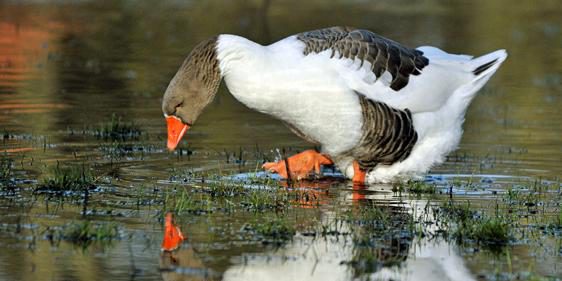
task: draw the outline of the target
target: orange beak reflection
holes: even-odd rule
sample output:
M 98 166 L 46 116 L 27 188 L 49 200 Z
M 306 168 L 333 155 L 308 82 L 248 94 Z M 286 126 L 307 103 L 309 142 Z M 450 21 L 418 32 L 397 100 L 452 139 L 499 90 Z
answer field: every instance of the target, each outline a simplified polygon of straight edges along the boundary
M 167 140 L 167 146 L 170 151 L 175 150 L 181 139 L 186 132 L 189 128 L 189 125 L 185 124 L 178 118 L 174 116 L 168 116 L 166 118 L 168 135 Z
M 161 247 L 161 251 L 172 251 L 178 248 L 185 239 L 180 229 L 174 222 L 172 213 L 167 213 L 165 219 L 165 225 L 163 241 Z

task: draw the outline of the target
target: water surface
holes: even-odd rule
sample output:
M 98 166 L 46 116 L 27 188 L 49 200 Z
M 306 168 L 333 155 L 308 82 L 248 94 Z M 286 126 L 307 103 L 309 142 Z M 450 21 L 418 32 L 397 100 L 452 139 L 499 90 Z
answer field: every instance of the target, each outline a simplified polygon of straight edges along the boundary
M 532 243 L 519 242 L 509 246 L 509 263 L 505 253 L 467 250 L 449 241 L 432 241 L 415 237 L 403 241 L 390 238 L 378 242 L 377 266 L 365 267 L 348 262 L 362 256 L 351 237 L 334 235 L 324 239 L 312 238 L 299 231 L 291 241 L 273 247 L 243 236 L 239 230 L 248 222 L 276 215 L 269 212 L 215 212 L 205 215 L 185 215 L 179 222 L 190 240 L 174 258 L 160 253 L 162 205 L 157 204 L 165 192 L 180 188 L 197 189 L 197 184 L 182 182 L 182 172 L 190 170 L 227 174 L 254 172 L 265 159 L 272 160 L 277 150 L 285 148 L 288 154 L 311 147 L 276 120 L 250 110 L 235 100 L 224 87 L 181 144 L 182 155 L 165 151 L 165 124 L 160 107 L 161 98 L 169 81 L 194 44 L 220 33 L 238 34 L 265 45 L 300 31 L 336 25 L 347 25 L 369 29 L 410 46 L 433 45 L 453 53 L 481 54 L 505 47 L 510 57 L 477 97 L 468 110 L 460 148 L 449 156 L 446 163 L 434 168 L 426 182 L 436 182 L 445 190 L 452 185 L 456 197 L 492 208 L 511 187 L 528 192 L 536 183 L 548 185 L 553 191 L 541 197 L 547 211 L 540 215 L 555 216 L 560 208 L 559 178 L 562 173 L 562 48 L 562 9 L 558 1 L 436 1 L 261 1 L 0 1 L 0 128 L 4 133 L 0 151 L 14 162 L 14 173 L 23 189 L 29 190 L 51 173 L 51 168 L 59 163 L 88 164 L 102 176 L 98 192 L 91 197 L 86 217 L 81 202 L 54 203 L 40 196 L 2 194 L 0 206 L 0 280 L 92 280 L 157 279 L 174 280 L 227 279 L 231 280 L 304 279 L 404 279 L 415 280 L 439 278 L 455 280 L 512 279 L 519 270 L 558 279 L 562 275 L 561 236 L 545 236 Z M 401 215 L 423 210 L 428 198 L 415 199 L 391 192 L 392 186 L 375 186 L 361 192 L 337 180 L 313 189 L 319 198 L 313 208 L 295 207 L 280 215 L 291 218 L 302 227 L 331 222 L 340 207 L 371 203 L 397 206 Z M 95 245 L 84 250 L 66 241 L 54 244 L 45 237 L 45 229 L 84 219 L 118 223 L 121 239 L 108 246 Z M 128 152 L 108 153 L 117 142 L 97 138 L 91 133 L 114 116 L 136 124 L 142 131 L 140 137 L 127 140 Z M 538 219 L 531 215 L 521 219 L 532 225 Z M 148 202 L 138 204 L 140 196 Z

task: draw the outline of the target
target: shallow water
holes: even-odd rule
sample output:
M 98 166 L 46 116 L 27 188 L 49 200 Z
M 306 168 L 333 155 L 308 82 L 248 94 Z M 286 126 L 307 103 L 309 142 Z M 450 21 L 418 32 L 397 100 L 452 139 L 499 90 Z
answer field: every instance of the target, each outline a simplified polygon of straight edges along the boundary
M 452 187 L 455 198 L 491 209 L 511 188 L 530 193 L 539 185 L 548 186 L 548 191 L 539 195 L 544 211 L 520 218 L 526 224 L 538 224 L 538 216 L 553 217 L 559 209 L 562 150 L 562 32 L 561 7 L 557 1 L 542 0 L 516 4 L 511 1 L 375 1 L 262 1 L 95 1 L 0 1 L 0 130 L 5 131 L 0 150 L 14 162 L 14 176 L 23 190 L 15 195 L 3 192 L 0 199 L 0 280 L 90 280 L 159 279 L 172 280 L 227 279 L 232 280 L 303 279 L 400 279 L 419 280 L 437 278 L 454 280 L 513 279 L 519 271 L 549 277 L 562 277 L 561 235 L 547 235 L 518 240 L 499 254 L 486 250 L 460 247 L 451 241 L 416 237 L 403 241 L 394 237 L 379 240 L 372 248 L 378 266 L 364 266 L 348 262 L 364 255 L 351 237 L 337 234 L 322 238 L 306 236 L 301 229 L 292 240 L 273 247 L 239 231 L 247 222 L 277 215 L 273 212 L 215 212 L 208 214 L 187 214 L 178 219 L 189 240 L 174 258 L 160 252 L 163 194 L 184 188 L 197 190 L 201 185 L 183 179 L 185 170 L 228 175 L 255 171 L 264 159 L 272 160 L 277 150 L 285 148 L 288 154 L 310 147 L 277 120 L 249 110 L 232 98 L 223 85 L 214 103 L 209 107 L 181 144 L 182 153 L 168 153 L 165 149 L 165 126 L 160 107 L 162 92 L 190 49 L 199 41 L 221 32 L 241 35 L 265 44 L 301 31 L 333 25 L 347 25 L 366 28 L 410 46 L 434 45 L 454 53 L 482 54 L 500 48 L 508 49 L 509 59 L 476 98 L 466 114 L 465 132 L 459 149 L 449 156 L 446 163 L 435 168 L 425 182 L 437 184 L 444 194 Z M 317 198 L 313 205 L 297 204 L 281 214 L 302 227 L 332 222 L 339 208 L 375 202 L 383 206 L 394 205 L 406 214 L 422 212 L 427 201 L 441 201 L 449 196 L 413 198 L 392 192 L 392 186 L 376 186 L 359 191 L 335 179 L 305 189 Z M 44 179 L 58 163 L 89 164 L 100 176 L 98 190 L 93 192 L 83 216 L 83 201 L 75 202 L 30 195 L 29 189 Z M 120 238 L 107 246 L 97 244 L 85 249 L 65 241 L 55 243 L 46 238 L 45 229 L 84 220 L 118 223 Z M 115 115 L 135 123 L 142 131 L 140 137 L 117 143 L 95 137 L 94 132 Z M 126 143 L 126 149 L 114 150 L 118 143 Z

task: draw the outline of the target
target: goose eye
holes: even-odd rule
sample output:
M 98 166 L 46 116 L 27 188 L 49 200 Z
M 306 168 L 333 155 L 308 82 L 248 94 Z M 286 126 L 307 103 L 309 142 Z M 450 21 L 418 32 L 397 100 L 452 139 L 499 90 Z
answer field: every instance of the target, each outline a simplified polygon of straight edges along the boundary
M 183 102 L 182 102 L 178 104 L 174 107 L 174 113 L 176 113 L 178 109 L 179 108 L 183 106 Z

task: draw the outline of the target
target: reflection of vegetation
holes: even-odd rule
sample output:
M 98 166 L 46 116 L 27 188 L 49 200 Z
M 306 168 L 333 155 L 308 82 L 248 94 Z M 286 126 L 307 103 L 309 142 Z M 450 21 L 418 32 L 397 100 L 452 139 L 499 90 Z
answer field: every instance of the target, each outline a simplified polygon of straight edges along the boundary
M 101 243 L 105 246 L 110 244 L 114 240 L 119 238 L 119 232 L 118 225 L 114 223 L 96 223 L 89 221 L 84 221 L 80 222 L 72 222 L 60 228 L 50 228 L 46 230 L 48 239 L 54 242 L 62 240 L 70 242 L 81 246 L 85 248 L 96 242 Z
M 398 266 L 407 259 L 410 246 L 410 241 L 398 238 L 392 238 L 381 243 L 368 247 L 355 247 L 354 256 L 352 260 L 343 263 L 349 265 L 354 269 L 357 277 L 364 275 L 366 273 L 373 273 L 378 271 L 385 267 L 393 267 Z
M 96 180 L 88 168 L 84 165 L 77 166 L 75 165 L 63 167 L 57 163 L 56 167 L 53 168 L 51 172 L 37 188 L 36 191 L 52 191 L 56 192 L 73 191 L 81 191 L 88 189 L 95 188 L 95 182 Z
M 358 277 L 365 273 L 370 273 L 379 271 L 382 267 L 390 267 L 399 265 L 407 258 L 411 242 L 415 234 L 414 229 L 411 224 L 413 223 L 412 216 L 406 212 L 404 208 L 379 204 L 373 201 L 371 201 L 354 208 L 350 208 L 341 215 L 341 219 L 347 222 L 350 226 L 354 249 L 354 254 L 353 258 L 345 263 L 351 266 Z

